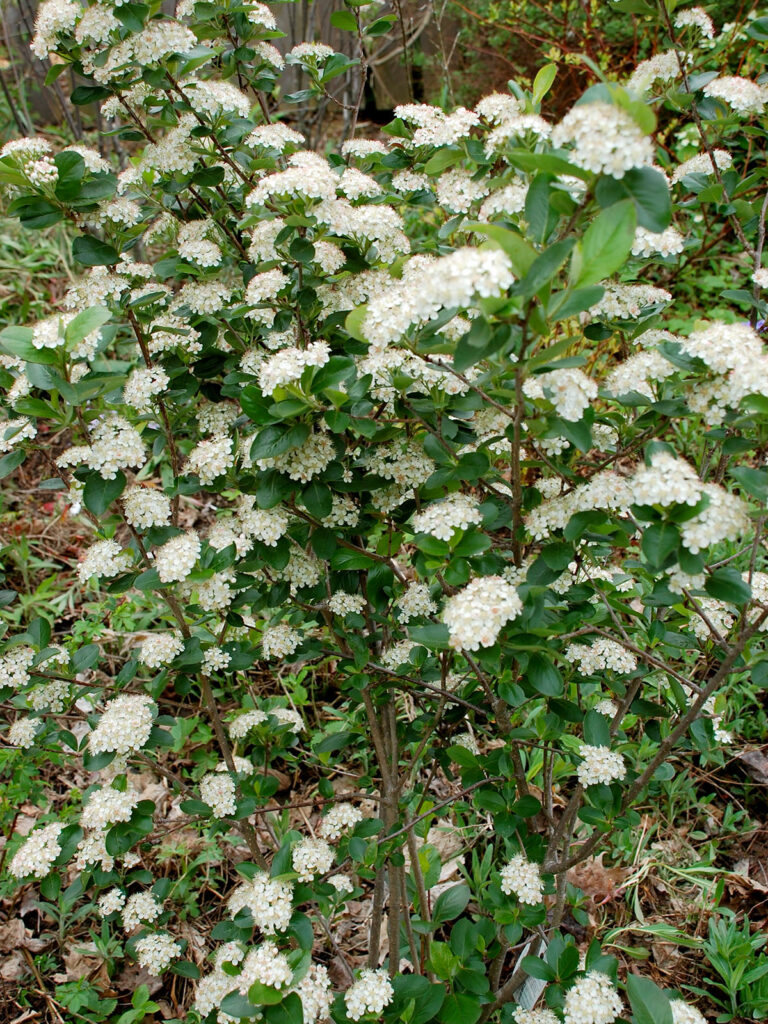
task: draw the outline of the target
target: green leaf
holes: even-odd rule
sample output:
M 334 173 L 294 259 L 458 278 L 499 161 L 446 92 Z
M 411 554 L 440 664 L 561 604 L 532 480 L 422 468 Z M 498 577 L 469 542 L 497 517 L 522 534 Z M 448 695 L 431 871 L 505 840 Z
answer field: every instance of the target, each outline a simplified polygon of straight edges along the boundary
M 332 26 L 342 31 L 356 31 L 357 25 L 354 15 L 349 11 L 340 10 L 332 13 L 330 17 L 330 22 Z
M 551 209 L 549 201 L 551 188 L 552 176 L 544 173 L 539 173 L 533 180 L 526 193 L 525 208 L 525 218 L 528 224 L 528 234 L 538 242 L 544 242 L 552 230 L 555 212 Z
M 273 458 L 298 446 L 304 442 L 309 435 L 309 427 L 305 424 L 297 424 L 287 430 L 281 425 L 269 426 L 258 432 L 250 450 L 250 456 L 253 461 L 261 459 Z
M 601 206 L 608 207 L 627 197 L 634 201 L 638 224 L 650 231 L 660 233 L 668 227 L 671 221 L 672 206 L 669 188 L 663 175 L 650 167 L 632 168 L 621 180 L 606 176 L 601 177 L 596 186 L 596 197 Z
M 722 567 L 711 572 L 705 583 L 705 589 L 708 594 L 716 599 L 737 605 L 747 604 L 753 594 L 750 586 L 736 569 L 729 567 Z
M 94 306 L 77 314 L 65 329 L 65 341 L 70 344 L 77 344 L 90 334 L 98 329 L 110 320 L 112 315 L 108 308 L 101 306 Z
M 90 473 L 86 481 L 83 493 L 83 500 L 86 508 L 96 516 L 101 516 L 108 509 L 112 502 L 119 497 L 126 485 L 126 476 L 119 470 L 113 479 L 105 479 L 97 472 Z
M 200 975 L 200 970 L 194 963 L 185 960 L 176 962 L 170 967 L 170 971 L 177 975 L 195 980 L 199 979 Z
M 560 696 L 563 692 L 563 680 L 561 674 L 548 657 L 542 653 L 534 652 L 530 658 L 524 676 L 531 684 L 538 693 L 552 697 Z
M 272 1005 L 281 1002 L 286 994 L 279 989 L 256 981 L 250 987 L 248 993 L 248 997 L 251 1002 L 256 1005 Z
M 51 365 L 56 362 L 58 358 L 56 352 L 51 349 L 36 349 L 32 342 L 33 332 L 31 328 L 16 326 L 9 326 L 0 333 L 0 346 L 6 352 L 29 362 Z
M 555 79 L 557 72 L 557 64 L 548 64 L 539 70 L 534 79 L 532 92 L 534 104 L 540 104 L 543 99 L 549 91 Z
M 669 557 L 677 548 L 679 541 L 679 533 L 674 524 L 669 523 L 657 524 L 646 527 L 643 533 L 641 545 L 643 554 L 651 566 L 656 569 L 661 569 Z
M 453 920 L 462 914 L 469 902 L 471 893 L 469 887 L 465 885 L 456 885 L 441 894 L 435 903 L 432 920 L 432 924 L 436 927 L 448 921 Z
M 746 492 L 755 497 L 762 503 L 768 502 L 768 471 L 761 469 L 755 469 L 741 466 L 731 469 L 730 474 L 741 486 Z
M 668 997 L 650 978 L 629 974 L 627 978 L 626 989 L 636 1024 L 673 1024 L 673 1016 Z
M 225 996 L 220 1005 L 220 1010 L 225 1013 L 237 1018 L 254 1018 L 259 1013 L 259 1009 L 255 1006 L 238 991 L 234 991 Z
M 23 448 L 9 453 L 0 458 L 0 479 L 3 479 L 9 475 L 23 463 L 26 457 L 26 454 Z
M 303 1008 L 300 996 L 293 992 L 284 996 L 279 1004 L 268 1007 L 265 1013 L 267 1024 L 303 1024 L 304 1019 Z
M 509 229 L 496 225 L 473 222 L 464 225 L 465 230 L 486 236 L 505 252 L 509 258 L 516 275 L 521 278 L 526 275 L 539 255 L 534 247 L 519 234 Z
M 553 968 L 546 962 L 534 956 L 527 956 L 522 959 L 521 965 L 522 969 L 531 977 L 545 981 L 552 981 L 556 979 L 556 974 Z
M 72 253 L 75 261 L 85 266 L 111 266 L 119 262 L 119 253 L 109 244 L 90 236 L 79 236 L 73 240 Z
M 576 239 L 567 238 L 552 245 L 537 257 L 515 290 L 515 294 L 520 294 L 524 299 L 532 296 L 551 280 L 562 266 L 573 248 Z
M 634 204 L 627 200 L 601 212 L 588 228 L 583 239 L 574 252 L 572 259 L 571 275 L 575 288 L 595 284 L 610 276 L 623 265 L 630 253 L 635 236 L 636 218 Z

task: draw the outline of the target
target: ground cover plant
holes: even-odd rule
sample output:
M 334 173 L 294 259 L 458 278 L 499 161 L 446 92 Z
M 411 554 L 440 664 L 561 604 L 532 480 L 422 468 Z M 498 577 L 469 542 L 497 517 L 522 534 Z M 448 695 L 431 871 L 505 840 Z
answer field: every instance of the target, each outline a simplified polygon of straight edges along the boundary
M 541 113 L 558 82 L 554 64 L 465 109 L 405 104 L 378 139 L 358 137 L 358 113 L 367 74 L 366 39 L 392 27 L 376 5 L 348 1 L 333 24 L 350 35 L 350 56 L 310 39 L 282 54 L 272 6 L 182 0 L 173 19 L 157 3 L 116 5 L 44 0 L 31 47 L 61 82 L 72 78 L 74 106 L 96 103 L 114 153 L 31 135 L 6 142 L 0 156 L 9 214 L 27 231 L 65 231 L 77 271 L 48 316 L 21 315 L 0 333 L 1 469 L 9 496 L 33 469 L 51 510 L 78 531 L 75 607 L 18 540 L 6 570 L 0 662 L 5 790 L 2 896 L 19 910 L 2 939 L 27 967 L 50 1020 L 310 1023 L 324 1021 L 699 1024 L 704 1010 L 727 1021 L 767 1015 L 765 938 L 727 906 L 697 937 L 644 920 L 640 886 L 649 875 L 682 907 L 715 909 L 726 891 L 711 858 L 681 860 L 647 809 L 664 807 L 677 824 L 677 853 L 704 827 L 734 837 L 752 827 L 743 804 L 709 816 L 689 785 L 696 770 L 717 771 L 738 727 L 760 740 L 768 605 L 765 528 L 768 487 L 768 354 L 765 350 L 765 105 L 759 55 L 734 75 L 733 31 L 721 41 L 703 8 L 620 0 L 662 47 L 619 83 L 600 78 L 557 120 Z M 319 154 L 289 122 L 291 106 L 325 101 L 342 74 L 358 81 L 358 100 L 344 106 L 344 143 Z M 631 960 L 633 928 L 698 947 L 698 973 L 659 977 Z M 585 901 L 625 858 L 620 887 L 634 916 L 604 911 L 599 935 Z M 702 252 L 726 261 L 715 319 L 695 302 Z M 751 17 L 738 30 L 756 45 L 768 38 L 768 18 Z M 306 87 L 285 96 L 280 73 L 299 67 Z M 30 949 L 24 919 L 34 913 L 41 937 Z

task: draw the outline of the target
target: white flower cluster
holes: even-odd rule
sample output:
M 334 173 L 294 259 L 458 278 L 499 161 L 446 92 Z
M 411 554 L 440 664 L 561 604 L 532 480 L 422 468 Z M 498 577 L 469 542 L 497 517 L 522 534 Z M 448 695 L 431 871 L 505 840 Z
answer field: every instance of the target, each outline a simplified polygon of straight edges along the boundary
M 732 166 L 732 156 L 724 149 L 713 149 L 711 158 L 709 152 L 700 153 L 679 165 L 674 171 L 671 178 L 672 184 L 679 183 L 685 176 L 693 174 L 713 175 L 716 167 L 719 171 L 726 170 Z
M 684 238 L 674 226 L 670 226 L 660 233 L 654 233 L 638 225 L 636 230 L 635 237 L 631 251 L 633 255 L 647 258 L 657 255 L 664 257 L 680 254 L 684 250 L 685 244 Z
M 368 1013 L 380 1014 L 383 1010 L 392 1000 L 394 996 L 394 989 L 384 969 L 363 969 L 358 979 L 346 991 L 344 997 L 347 1015 L 351 1020 L 356 1021 Z
M 427 534 L 444 541 L 450 541 L 456 530 L 465 531 L 473 525 L 481 525 L 482 518 L 477 501 L 470 495 L 457 493 L 427 506 L 413 516 L 413 527 L 418 532 Z
M 162 905 L 151 891 L 140 891 L 129 895 L 122 913 L 122 920 L 124 931 L 130 932 L 137 928 L 143 923 L 150 923 L 158 918 L 163 912 Z
M 256 460 L 260 470 L 274 468 L 287 475 L 290 479 L 306 483 L 315 476 L 324 471 L 337 454 L 332 438 L 322 429 L 314 432 L 299 446 L 277 456 Z
M 232 817 L 237 811 L 236 796 L 236 787 L 234 781 L 228 773 L 216 771 L 208 773 L 200 780 L 200 796 L 202 801 L 210 806 L 216 816 L 220 818 Z
M 139 662 L 149 668 L 158 668 L 171 662 L 183 650 L 184 644 L 181 634 L 178 630 L 171 633 L 161 633 L 151 634 L 145 637 L 141 645 L 138 658 Z
M 299 632 L 286 623 L 279 623 L 275 625 L 265 628 L 262 635 L 262 657 L 267 660 L 287 658 L 296 651 L 302 641 L 302 637 Z
M 334 841 L 340 839 L 342 835 L 354 828 L 357 823 L 363 820 L 363 815 L 360 809 L 349 803 L 335 804 L 321 820 L 319 828 L 319 834 L 323 839 Z
M 702 7 L 695 6 L 678 12 L 675 16 L 674 23 L 675 27 L 679 28 L 692 27 L 698 29 L 702 37 L 708 39 L 714 39 L 715 31 L 712 20 Z
M 299 880 L 303 882 L 311 882 L 315 876 L 327 873 L 332 867 L 334 863 L 334 850 L 324 839 L 304 838 L 295 845 L 292 852 L 292 862 L 294 870 L 298 873 Z
M 17 645 L 6 650 L 0 661 L 0 686 L 8 686 L 18 689 L 26 685 L 30 680 L 29 670 L 35 658 L 35 651 L 27 645 Z
M 681 999 L 670 1000 L 670 1007 L 672 1011 L 672 1016 L 673 1024 L 707 1024 L 707 1020 L 699 1010 Z
M 543 884 L 538 864 L 530 861 L 521 853 L 517 853 L 501 871 L 501 891 L 507 895 L 514 894 L 521 903 L 537 905 L 543 901 Z
M 495 643 L 503 626 L 517 617 L 522 609 L 522 603 L 515 589 L 501 577 L 497 576 L 475 578 L 462 590 L 447 600 L 443 612 L 442 618 L 449 630 L 451 647 L 473 651 L 483 647 L 489 647 Z
M 642 93 L 646 92 L 658 81 L 667 82 L 676 78 L 680 75 L 680 68 L 677 54 L 674 49 L 656 54 L 652 57 L 639 63 L 627 83 L 629 89 Z
M 225 671 L 231 663 L 231 655 L 220 647 L 216 646 L 212 646 L 207 649 L 204 654 L 201 668 L 204 674 L 210 675 L 219 672 Z
M 702 491 L 702 485 L 697 474 L 687 462 L 664 451 L 653 453 L 649 466 L 643 467 L 635 473 L 631 480 L 632 496 L 632 503 L 639 505 L 656 505 L 667 507 L 676 504 L 696 505 L 700 499 Z
M 617 642 L 600 636 L 589 645 L 577 644 L 570 644 L 564 654 L 566 660 L 577 665 L 580 674 L 586 676 L 596 674 L 605 670 L 610 670 L 622 674 L 634 671 L 637 666 L 637 660 L 634 654 L 629 651 Z
M 161 932 L 148 935 L 141 938 L 135 944 L 136 957 L 140 966 L 145 968 L 153 975 L 159 975 L 169 968 L 171 963 L 181 955 L 182 949 L 180 944 L 168 933 Z
M 85 585 L 92 577 L 113 577 L 130 568 L 133 559 L 129 551 L 124 551 L 118 543 L 113 540 L 103 540 L 97 542 L 86 550 L 83 559 L 78 566 L 78 580 Z
M 530 1010 L 519 1007 L 512 1012 L 512 1019 L 515 1024 L 559 1024 L 559 1019 L 554 1012 L 548 1009 L 538 1009 Z
M 565 996 L 563 1024 L 613 1024 L 616 1017 L 622 1015 L 623 1005 L 617 989 L 606 975 L 599 971 L 593 970 L 576 981 Z
M 200 539 L 194 531 L 190 530 L 169 540 L 158 549 L 155 554 L 155 568 L 161 581 L 165 583 L 183 581 L 190 575 L 200 555 L 201 549 Z
M 105 917 L 121 911 L 125 905 L 126 901 L 126 895 L 124 891 L 118 887 L 114 887 L 100 897 L 98 901 L 98 907 L 101 914 Z
M 220 435 L 212 438 L 200 441 L 191 451 L 187 461 L 186 472 L 198 475 L 202 485 L 207 487 L 234 465 L 233 442 L 230 437 Z
M 552 140 L 555 146 L 574 145 L 570 158 L 576 165 L 597 174 L 605 173 L 620 180 L 628 170 L 653 164 L 654 154 L 653 142 L 650 137 L 645 136 L 633 118 L 622 108 L 606 102 L 599 101 L 575 105 L 552 132 Z
M 118 754 L 130 754 L 140 749 L 147 743 L 152 728 L 156 704 L 147 696 L 141 695 L 123 694 L 108 703 L 96 727 L 89 735 L 89 748 L 93 754 L 113 751 Z
M 589 310 L 589 316 L 594 319 L 599 317 L 610 320 L 627 320 L 636 318 L 649 307 L 669 302 L 672 296 L 668 291 L 648 285 L 612 284 L 606 286 L 603 298 Z
M 240 714 L 229 724 L 229 732 L 232 739 L 236 741 L 243 740 L 252 729 L 261 724 L 267 721 L 267 716 L 262 710 L 254 709 Z
M 25 841 L 12 857 L 8 867 L 9 872 L 18 879 L 30 876 L 37 878 L 43 878 L 48 875 L 54 862 L 61 852 L 59 838 L 64 826 L 59 823 L 52 823 L 31 832 Z
M 550 398 L 558 415 L 563 419 L 573 422 L 581 420 L 591 401 L 597 397 L 598 391 L 597 384 L 577 368 L 563 368 L 527 378 L 523 385 L 523 394 L 532 399 Z
M 146 529 L 168 525 L 171 517 L 171 506 L 170 499 L 161 491 L 146 486 L 132 485 L 127 489 L 122 498 L 126 520 L 131 525 L 139 529 Z
M 277 388 L 286 386 L 299 380 L 307 367 L 320 367 L 326 364 L 330 357 L 330 347 L 326 341 L 314 341 L 305 348 L 293 347 L 285 348 L 266 359 L 259 368 L 258 375 L 260 388 L 265 395 L 271 396 Z
M 255 925 L 267 935 L 272 935 L 276 932 L 285 930 L 289 925 L 293 910 L 292 900 L 293 896 L 293 887 L 288 883 L 271 878 L 263 872 L 257 872 L 252 879 L 238 886 L 231 895 L 228 901 L 228 908 L 233 918 L 242 909 L 247 908 L 250 912 Z
M 582 759 L 577 771 L 579 783 L 586 788 L 599 783 L 606 784 L 624 779 L 626 775 L 626 767 L 622 755 L 605 746 L 597 746 L 582 744 L 579 751 L 579 755 Z
M 166 372 L 159 366 L 150 367 L 134 369 L 123 387 L 123 402 L 136 412 L 143 415 L 152 414 L 152 399 L 163 393 L 168 388 L 169 378 Z
M 415 618 L 433 615 L 438 608 L 431 597 L 428 585 L 420 582 L 410 582 L 406 589 L 397 599 L 396 604 L 400 620 L 405 623 Z
M 351 613 L 358 613 L 362 612 L 366 605 L 365 597 L 361 594 L 353 594 L 342 591 L 338 591 L 331 596 L 328 601 L 328 607 L 335 615 L 344 616 Z
M 5 736 L 7 742 L 11 745 L 19 748 L 26 749 L 31 748 L 34 744 L 37 731 L 38 720 L 31 717 L 20 717 L 13 722 Z
M 575 513 L 595 509 L 603 509 L 621 512 L 626 510 L 632 502 L 631 490 L 626 479 L 608 470 L 595 475 L 589 482 L 578 486 L 564 495 L 555 495 L 546 499 L 541 505 L 531 511 L 525 519 L 526 527 L 534 538 L 542 539 L 550 535 L 553 530 L 563 529 Z
M 704 94 L 712 98 L 723 100 L 738 113 L 748 115 L 762 113 L 768 101 L 768 89 L 764 86 L 738 76 L 720 76 L 707 83 L 703 88 Z
M 80 816 L 80 822 L 83 828 L 97 830 L 103 829 L 110 825 L 130 820 L 132 813 L 139 800 L 138 792 L 132 790 L 120 791 L 110 787 L 105 787 L 92 793 Z
M 423 324 L 436 317 L 443 308 L 465 307 L 470 305 L 475 297 L 488 297 L 497 295 L 509 288 L 514 281 L 509 258 L 500 250 L 486 250 L 463 248 L 426 265 L 418 262 L 418 267 L 427 273 L 407 272 L 407 263 L 401 282 L 393 281 L 388 291 L 370 302 L 362 327 L 363 334 L 375 350 L 384 348 L 400 339 L 411 326 Z

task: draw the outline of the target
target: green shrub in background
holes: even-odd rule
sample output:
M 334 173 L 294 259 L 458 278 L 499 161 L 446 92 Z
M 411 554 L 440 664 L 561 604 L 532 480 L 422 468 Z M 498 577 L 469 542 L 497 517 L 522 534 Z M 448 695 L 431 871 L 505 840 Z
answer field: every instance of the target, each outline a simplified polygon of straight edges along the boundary
M 639 808 L 697 757 L 717 762 L 731 738 L 732 694 L 765 680 L 768 357 L 756 323 L 764 317 L 764 176 L 742 158 L 745 131 L 761 153 L 766 91 L 757 80 L 720 74 L 706 12 L 669 3 L 659 10 L 659 49 L 622 84 L 594 85 L 554 124 L 540 114 L 556 69 L 465 108 L 399 106 L 385 142 L 355 138 L 355 110 L 341 151 L 318 155 L 275 113 L 282 66 L 300 64 L 310 85 L 287 100 L 309 103 L 355 63 L 312 40 L 281 57 L 268 5 L 182 1 L 175 20 L 148 4 L 82 6 L 74 0 L 48 0 L 39 11 L 33 51 L 82 76 L 72 101 L 100 103 L 105 122 L 132 150 L 122 170 L 91 148 L 23 137 L 2 148 L 0 178 L 13 197 L 9 210 L 29 231 L 68 223 L 81 276 L 66 292 L 59 314 L 0 333 L 5 411 L 0 470 L 8 479 L 32 451 L 51 461 L 50 481 L 94 529 L 77 571 L 90 603 L 76 626 L 29 614 L 5 635 L 0 667 L 10 746 L 77 764 L 88 785 L 41 809 L 34 831 L 11 842 L 5 868 L 13 880 L 39 879 L 43 910 L 61 930 L 84 920 L 111 971 L 129 960 L 173 982 L 182 1020 L 476 1022 L 603 1024 L 631 1013 L 638 1024 L 700 1021 L 700 1012 L 638 973 L 619 977 L 617 960 L 561 930 L 575 896 L 566 872 L 639 828 Z M 676 268 L 718 232 L 737 244 L 723 318 L 676 326 Z M 163 846 L 158 798 L 141 789 L 144 771 L 164 780 L 175 817 L 207 840 L 201 862 Z M 659 113 L 689 114 L 697 149 L 681 164 L 654 142 Z M 348 901 L 369 901 L 364 956 L 335 931 Z M 284 771 L 297 772 L 323 812 L 315 817 L 275 798 Z M 446 885 L 437 837 L 447 832 L 473 851 Z M 94 1012 L 92 988 L 76 985 L 59 994 L 77 1013 Z M 346 19 L 365 73 L 361 4 L 349 2 Z M 121 1020 L 139 1020 L 158 1007 L 140 987 Z M 214 881 L 189 898 L 199 863 Z M 755 41 L 768 35 L 767 22 L 749 26 Z M 188 945 L 190 914 L 201 944 Z

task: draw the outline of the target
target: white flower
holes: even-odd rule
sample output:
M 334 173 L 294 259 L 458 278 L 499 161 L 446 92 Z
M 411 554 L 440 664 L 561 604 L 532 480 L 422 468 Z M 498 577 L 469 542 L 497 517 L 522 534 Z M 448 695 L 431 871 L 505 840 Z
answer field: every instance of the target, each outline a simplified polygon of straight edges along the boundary
M 108 916 L 123 909 L 126 901 L 126 895 L 124 891 L 118 887 L 114 887 L 100 897 L 98 901 L 98 906 L 100 913 L 104 916 Z
M 202 671 L 209 675 L 226 670 L 231 662 L 231 655 L 218 646 L 212 646 L 205 651 L 202 664 Z
M 394 996 L 394 989 L 384 969 L 373 970 L 365 968 L 361 971 L 359 977 L 344 994 L 347 1015 L 355 1022 L 368 1013 L 381 1014 L 382 1010 L 391 1002 Z
M 6 740 L 10 745 L 24 749 L 28 749 L 33 746 L 38 724 L 38 720 L 29 716 L 17 718 L 10 727 L 6 735 Z
M 123 910 L 123 927 L 126 932 L 131 932 L 141 924 L 154 921 L 161 915 L 163 910 L 162 905 L 151 891 L 140 891 L 129 896 Z
M 715 32 L 713 22 L 707 13 L 700 7 L 694 7 L 680 11 L 675 15 L 674 24 L 676 28 L 692 27 L 697 28 L 704 39 L 714 39 Z
M 573 163 L 596 174 L 605 173 L 620 179 L 628 170 L 653 164 L 654 154 L 653 143 L 649 136 L 645 136 L 633 118 L 622 108 L 606 102 L 599 101 L 575 105 L 551 133 L 554 146 L 575 145 L 570 157 Z
M 236 800 L 236 786 L 230 775 L 223 772 L 206 773 L 200 783 L 200 795 L 202 800 L 211 807 L 215 815 L 220 818 L 230 817 L 234 815 L 237 809 Z
M 145 745 L 149 737 L 153 723 L 153 712 L 157 710 L 155 704 L 149 696 L 124 694 L 109 702 L 96 727 L 89 735 L 89 748 L 93 754 L 112 750 L 118 754 L 133 753 Z
M 155 567 L 161 581 L 165 583 L 183 581 L 192 571 L 200 555 L 201 549 L 200 539 L 194 531 L 190 530 L 185 533 L 170 539 L 155 552 Z
M 715 163 L 707 152 L 696 155 L 678 166 L 672 174 L 672 183 L 676 184 L 688 175 L 698 173 L 709 175 L 715 174 L 715 167 L 719 170 L 726 170 L 732 166 L 732 156 L 726 151 L 719 148 L 712 151 Z
M 291 347 L 283 349 L 266 359 L 259 368 L 258 375 L 260 388 L 265 395 L 272 395 L 278 387 L 284 387 L 299 380 L 307 366 L 320 367 L 327 363 L 330 357 L 330 347 L 326 341 L 311 342 L 306 348 Z
M 579 783 L 586 788 L 599 783 L 606 784 L 624 779 L 626 774 L 626 767 L 622 755 L 605 746 L 595 746 L 584 744 L 580 747 L 579 754 L 582 759 L 577 771 Z
M 80 816 L 80 823 L 83 828 L 97 830 L 103 829 L 112 824 L 129 821 L 136 806 L 139 801 L 139 796 L 136 791 L 128 790 L 122 792 L 111 787 L 106 787 L 92 792 Z
M 176 942 L 169 933 L 155 933 L 143 937 L 136 942 L 135 946 L 136 956 L 139 966 L 145 968 L 153 975 L 158 975 L 167 970 L 173 960 L 180 956 L 182 951 L 180 944 Z
M 402 622 L 407 622 L 414 618 L 432 615 L 436 612 L 436 605 L 431 597 L 428 584 L 415 582 L 409 583 L 403 594 L 396 601 L 399 617 Z
M 342 835 L 354 828 L 357 823 L 363 820 L 362 812 L 352 804 L 343 803 L 334 805 L 322 819 L 319 828 L 319 833 L 322 838 L 333 841 L 340 839 Z
M 681 999 L 670 1000 L 670 1007 L 672 1011 L 673 1024 L 707 1024 L 706 1018 L 698 1009 L 692 1006 Z
M 85 584 L 93 577 L 113 577 L 130 568 L 132 561 L 131 553 L 123 550 L 119 544 L 113 540 L 104 540 L 98 542 L 87 549 L 83 559 L 78 566 L 78 579 Z
M 250 730 L 267 721 L 268 717 L 264 712 L 256 709 L 239 714 L 229 725 L 229 732 L 232 739 L 236 741 L 244 739 Z
M 768 268 L 759 268 L 752 274 L 751 279 L 759 288 L 768 288 Z
M 762 113 L 768 100 L 768 90 L 763 86 L 742 77 L 734 76 L 721 76 L 706 84 L 702 89 L 705 95 L 716 99 L 720 99 L 727 103 L 739 114 L 758 114 Z
M 565 368 L 530 377 L 524 382 L 523 391 L 526 396 L 533 399 L 550 398 L 558 415 L 566 420 L 574 422 L 581 420 L 591 401 L 597 397 L 598 389 L 596 383 L 579 370 L 574 368 Z
M 145 529 L 168 525 L 171 517 L 171 505 L 170 498 L 161 491 L 149 487 L 138 485 L 133 485 L 127 489 L 122 498 L 126 520 L 133 526 L 139 529 Z
M 579 673 L 585 676 L 596 674 L 602 671 L 609 670 L 622 674 L 634 671 L 637 666 L 637 660 L 635 656 L 618 642 L 600 636 L 588 645 L 580 644 L 570 644 L 564 654 L 565 660 L 577 664 Z
M 284 659 L 294 653 L 302 641 L 301 634 L 286 623 L 278 623 L 277 625 L 265 628 L 262 635 L 262 654 L 264 659 Z
M 59 837 L 64 827 L 61 823 L 52 823 L 31 832 L 23 844 L 14 855 L 8 866 L 9 871 L 15 878 L 22 878 L 30 876 L 37 878 L 44 878 L 49 873 L 54 862 L 61 852 Z
M 443 541 L 451 541 L 455 530 L 467 530 L 473 525 L 481 525 L 483 520 L 476 500 L 469 495 L 457 493 L 429 505 L 413 516 L 413 526 L 417 532 L 429 534 Z
M 187 461 L 186 472 L 198 475 L 202 486 L 211 484 L 234 465 L 233 442 L 231 438 L 220 435 L 207 440 L 200 441 L 191 452 Z
M 564 1024 L 611 1024 L 623 1011 L 623 1005 L 617 990 L 608 977 L 599 971 L 590 971 L 586 976 L 578 979 L 566 994 L 564 1005 Z
M 351 613 L 355 613 L 359 614 L 366 606 L 366 601 L 363 595 L 359 594 L 352 594 L 340 591 L 331 596 L 328 601 L 328 607 L 336 615 L 344 616 Z
M 514 894 L 521 903 L 536 905 L 542 902 L 543 896 L 543 885 L 538 864 L 530 861 L 521 853 L 517 853 L 501 871 L 501 891 L 508 895 Z
M 140 663 L 152 669 L 168 664 L 183 650 L 184 644 L 181 634 L 178 630 L 171 633 L 160 633 L 147 635 L 142 642 L 138 658 Z
M 304 838 L 292 850 L 292 861 L 293 867 L 302 882 L 311 882 L 315 876 L 327 873 L 334 864 L 334 850 L 324 839 Z
M 503 626 L 517 617 L 522 609 L 522 603 L 515 589 L 500 576 L 474 578 L 465 588 L 445 602 L 442 618 L 450 633 L 450 643 L 453 648 L 475 651 L 482 647 L 493 646 Z
M 663 257 L 680 254 L 683 250 L 685 243 L 682 235 L 672 225 L 660 233 L 651 232 L 639 225 L 636 229 L 635 237 L 632 248 L 632 254 L 646 258 L 657 254 Z
M 262 871 L 255 874 L 251 880 L 237 887 L 230 897 L 228 903 L 228 909 L 233 917 L 246 906 L 250 911 L 256 926 L 266 934 L 271 935 L 278 931 L 285 931 L 289 924 L 293 911 L 292 901 L 293 887 L 288 883 L 270 878 Z
M 354 890 L 354 884 L 349 876 L 342 873 L 331 875 L 326 881 L 332 885 L 339 895 L 351 894 Z

